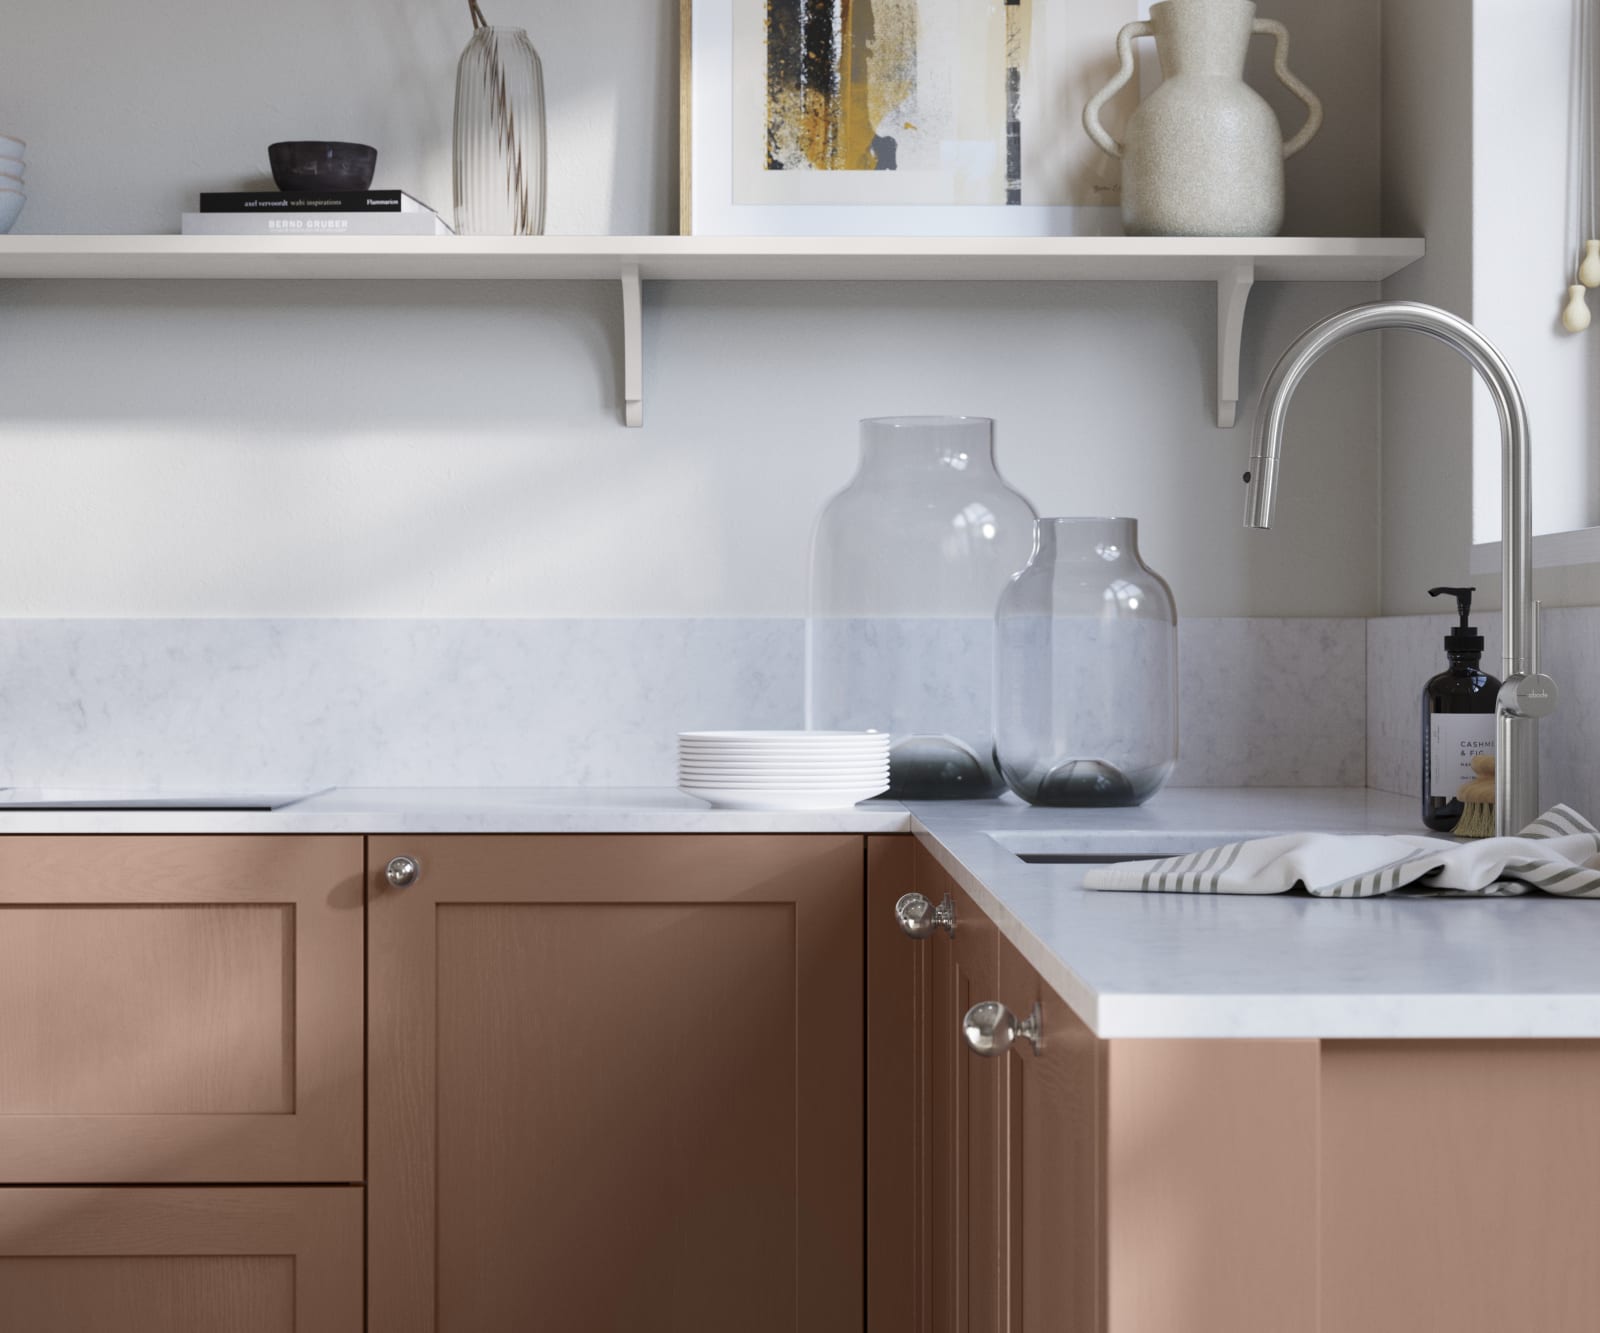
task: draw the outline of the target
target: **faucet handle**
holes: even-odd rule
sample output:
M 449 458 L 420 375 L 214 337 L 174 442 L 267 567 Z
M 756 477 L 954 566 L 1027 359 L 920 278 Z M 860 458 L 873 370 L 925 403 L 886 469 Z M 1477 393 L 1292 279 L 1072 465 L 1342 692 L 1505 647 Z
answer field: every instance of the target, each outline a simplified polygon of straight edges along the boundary
M 1559 697 L 1559 690 L 1552 678 L 1538 671 L 1513 675 L 1504 682 L 1498 696 L 1498 710 L 1502 716 L 1535 720 L 1549 715 L 1556 709 Z
M 1509 675 L 1499 691 L 1497 711 L 1503 716 L 1532 719 L 1546 717 L 1554 711 L 1559 700 L 1559 691 L 1553 680 L 1540 670 L 1540 622 L 1542 614 L 1542 601 L 1535 600 L 1532 604 L 1528 624 L 1528 671 Z

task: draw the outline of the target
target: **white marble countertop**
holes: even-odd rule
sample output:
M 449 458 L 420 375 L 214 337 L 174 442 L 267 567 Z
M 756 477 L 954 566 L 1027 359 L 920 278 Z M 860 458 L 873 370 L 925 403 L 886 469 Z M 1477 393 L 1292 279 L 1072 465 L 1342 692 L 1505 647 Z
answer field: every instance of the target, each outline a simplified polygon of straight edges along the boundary
M 1045 851 L 1074 834 L 1085 852 L 1172 854 L 1238 838 L 1308 829 L 1357 833 L 1420 833 L 1413 799 L 1359 790 L 1167 790 L 1145 807 L 1114 810 L 1038 811 L 1013 802 L 911 805 L 917 837 L 999 925 L 1003 933 L 1098 1035 L 1108 1038 L 1600 1038 L 1600 903 L 1538 896 L 1507 899 L 1406 898 L 1316 899 L 1296 894 L 1260 897 L 1092 892 L 1081 887 L 1085 865 L 1029 865 L 1012 851 Z
M 876 800 L 837 812 L 746 812 L 715 809 L 703 801 L 669 788 L 332 788 L 270 811 L 206 810 L 24 810 L 0 808 L 0 834 L 208 833 L 212 834 L 565 833 L 905 833 L 911 828 L 907 808 L 899 802 Z
M 1098 1035 L 1109 1038 L 1283 1038 L 1600 1038 L 1600 903 L 1554 899 L 1332 899 L 1097 893 L 1082 889 L 1083 865 L 1024 863 L 1015 853 L 1172 854 L 1236 838 L 1292 831 L 1419 832 L 1413 799 L 1354 789 L 1168 789 L 1143 808 L 1098 810 L 1034 810 L 1015 800 L 911 804 L 877 800 L 843 812 L 750 813 L 722 811 L 668 789 L 335 789 L 271 811 L 0 811 L 0 833 L 914 833 L 1002 928 L 1006 936 Z

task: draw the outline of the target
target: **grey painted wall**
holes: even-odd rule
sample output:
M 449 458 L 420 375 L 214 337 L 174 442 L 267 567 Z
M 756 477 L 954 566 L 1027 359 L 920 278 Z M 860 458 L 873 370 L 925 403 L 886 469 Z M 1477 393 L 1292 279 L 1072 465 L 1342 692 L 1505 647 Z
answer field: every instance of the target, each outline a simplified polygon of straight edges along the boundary
M 1212 295 L 1197 286 L 682 285 L 647 293 L 646 429 L 626 432 L 616 421 L 620 321 L 616 293 L 600 285 L 36 283 L 0 291 L 0 601 L 0 616 L 790 616 L 804 611 L 806 542 L 813 513 L 853 469 L 857 417 L 892 412 L 974 412 L 1000 418 L 1004 471 L 1046 513 L 1129 513 L 1143 519 L 1144 548 L 1189 615 L 1366 615 L 1379 609 L 1379 347 L 1342 348 L 1300 394 L 1281 525 L 1270 534 L 1243 533 L 1238 518 L 1251 412 L 1229 433 L 1214 428 Z M 169 231 L 200 188 L 261 181 L 266 143 L 280 137 L 355 137 L 380 145 L 380 180 L 446 203 L 453 65 L 469 31 L 464 0 L 284 0 L 280 3 L 65 0 L 8 13 L 0 60 L 0 124 L 31 140 L 30 198 L 23 231 Z M 544 56 L 551 110 L 550 231 L 663 232 L 675 217 L 676 0 L 600 0 L 560 7 L 494 0 L 492 20 L 526 24 Z M 1328 130 L 1290 166 L 1290 230 L 1374 232 L 1378 210 L 1379 4 L 1286 0 L 1263 7 L 1294 30 L 1293 65 L 1327 101 Z M 1244 348 L 1247 398 L 1293 333 L 1319 315 L 1374 294 L 1368 285 L 1257 289 Z M 1257 43 L 1253 81 L 1266 87 L 1267 43 Z

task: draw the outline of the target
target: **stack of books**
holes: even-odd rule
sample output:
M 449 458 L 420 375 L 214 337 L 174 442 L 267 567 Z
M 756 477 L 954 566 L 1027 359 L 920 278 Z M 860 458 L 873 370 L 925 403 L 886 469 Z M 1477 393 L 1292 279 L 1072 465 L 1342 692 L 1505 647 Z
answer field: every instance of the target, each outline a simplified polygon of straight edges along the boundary
M 436 212 L 410 194 L 396 189 L 315 193 L 249 192 L 201 193 L 199 211 L 182 214 L 183 235 L 268 236 L 288 235 L 433 236 L 453 235 L 453 231 Z

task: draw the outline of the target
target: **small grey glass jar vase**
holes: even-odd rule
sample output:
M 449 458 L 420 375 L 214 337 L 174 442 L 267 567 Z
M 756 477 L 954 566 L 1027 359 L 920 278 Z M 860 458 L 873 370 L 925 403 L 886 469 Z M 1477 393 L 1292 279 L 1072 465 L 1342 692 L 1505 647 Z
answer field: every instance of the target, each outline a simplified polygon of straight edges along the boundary
M 997 766 L 1011 790 L 1032 804 L 1047 806 L 1113 806 L 1141 804 L 1155 794 L 1171 775 L 1178 753 L 1178 667 L 1176 610 L 1170 588 L 1138 555 L 1136 520 L 1120 518 L 1047 518 L 1037 521 L 1032 557 L 1001 594 L 996 620 L 995 746 Z

